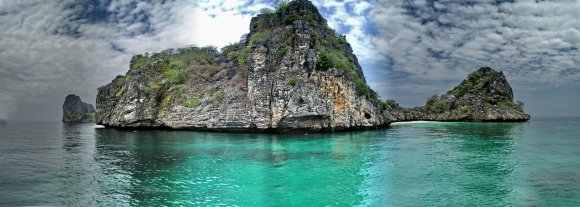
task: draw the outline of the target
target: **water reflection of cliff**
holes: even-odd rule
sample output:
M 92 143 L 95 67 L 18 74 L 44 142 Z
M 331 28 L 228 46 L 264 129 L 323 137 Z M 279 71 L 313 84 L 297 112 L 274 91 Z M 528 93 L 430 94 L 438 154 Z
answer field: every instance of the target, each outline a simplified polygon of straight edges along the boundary
M 335 134 L 292 135 L 252 134 L 233 134 L 175 131 L 122 131 L 111 129 L 96 129 L 96 151 L 95 158 L 114 181 L 119 197 L 125 196 L 130 203 L 138 205 L 163 205 L 167 204 L 202 205 L 225 204 L 230 205 L 275 204 L 300 205 L 309 202 L 314 205 L 327 205 L 331 203 L 351 204 L 353 200 L 361 200 L 355 189 L 363 182 L 359 170 L 365 161 L 361 155 L 366 152 L 368 144 L 366 140 L 360 138 L 360 134 L 347 133 Z M 332 199 L 321 199 L 319 195 L 334 195 Z M 288 196 L 288 192 L 293 192 L 294 196 Z M 297 196 L 302 199 L 294 200 Z
M 94 124 L 74 124 L 62 123 L 61 132 L 62 130 L 62 161 L 60 173 L 58 181 L 60 181 L 58 193 L 59 200 L 63 201 L 58 205 L 69 206 L 91 206 L 98 205 L 99 201 L 103 201 L 107 200 L 109 196 L 105 185 L 102 185 L 107 178 L 101 166 L 93 158 L 95 151 L 94 128 Z
M 431 123 L 394 126 L 388 130 L 330 134 L 300 135 L 232 134 L 175 131 L 122 131 L 111 129 L 95 129 L 94 125 L 62 125 L 62 146 L 58 138 L 54 145 L 63 149 L 49 154 L 53 157 L 45 159 L 54 170 L 38 173 L 57 172 L 48 175 L 58 188 L 47 200 L 63 201 L 62 206 L 108 206 L 131 205 L 139 206 L 180 205 L 230 205 L 249 206 L 264 205 L 275 206 L 279 205 L 298 206 L 309 204 L 315 206 L 351 206 L 359 204 L 363 206 L 430 206 L 435 203 L 453 206 L 539 206 L 564 205 L 577 203 L 580 190 L 577 131 L 562 131 L 562 129 L 575 129 L 580 122 L 550 123 L 536 121 L 525 123 Z M 559 132 L 559 136 L 549 137 L 555 131 Z M 45 133 L 53 126 L 38 131 Z

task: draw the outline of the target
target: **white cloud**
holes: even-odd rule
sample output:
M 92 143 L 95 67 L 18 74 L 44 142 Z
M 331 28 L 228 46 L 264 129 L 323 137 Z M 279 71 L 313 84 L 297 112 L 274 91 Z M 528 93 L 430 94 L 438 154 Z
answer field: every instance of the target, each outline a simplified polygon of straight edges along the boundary
M 71 93 L 79 94 L 85 102 L 94 103 L 97 88 L 108 83 L 117 75 L 124 74 L 128 69 L 130 57 L 136 54 L 192 45 L 205 46 L 205 45 L 224 46 L 239 39 L 240 35 L 248 31 L 250 16 L 235 9 L 240 6 L 239 1 L 223 2 L 232 9 L 225 11 L 203 7 L 196 2 L 179 1 L 163 4 L 156 2 L 148 3 L 135 0 L 123 1 L 114 1 L 102 8 L 94 2 L 62 1 L 3 0 L 0 4 L 0 57 L 0 118 L 8 116 L 19 119 L 44 119 L 55 120 L 60 117 L 60 108 L 65 96 Z M 90 8 L 103 10 L 109 14 L 106 18 L 96 21 L 84 18 Z M 221 9 L 221 5 L 213 6 Z
M 469 4 L 459 1 L 435 2 L 432 8 L 426 1 L 414 1 L 415 5 L 408 2 L 383 0 L 377 1 L 373 8 L 371 17 L 379 33 L 372 41 L 376 44 L 381 56 L 393 60 L 392 70 L 410 74 L 408 80 L 457 81 L 463 79 L 465 75 L 481 66 L 490 66 L 506 72 L 513 83 L 530 85 L 545 84 L 563 85 L 572 84 L 578 80 L 576 75 L 563 76 L 561 71 L 580 69 L 580 21 L 577 21 L 580 14 L 580 3 L 576 1 L 546 1 L 536 2 L 530 1 L 509 3 L 483 2 Z
M 245 15 L 230 13 L 223 13 L 214 17 L 209 16 L 201 12 L 196 12 L 193 18 L 194 20 L 189 23 L 193 28 L 194 44 L 202 46 L 210 45 L 217 46 L 220 48 L 230 43 L 238 42 L 242 34 L 249 33 L 249 26 L 252 15 Z
M 578 114 L 577 106 L 577 98 L 559 95 L 551 95 L 580 88 L 580 18 L 580 1 L 571 0 L 555 1 L 518 1 L 511 3 L 497 3 L 497 1 L 438 1 L 433 3 L 422 0 L 408 1 L 386 0 L 375 0 L 372 4 L 370 19 L 378 33 L 370 38 L 377 49 L 378 59 L 384 59 L 384 66 L 373 66 L 384 71 L 372 70 L 369 83 L 383 97 L 399 100 L 405 106 L 423 105 L 427 96 L 444 93 L 463 80 L 467 74 L 482 66 L 488 66 L 504 71 L 513 89 L 517 99 L 526 102 L 531 101 L 526 105 L 533 109 L 530 113 L 558 115 Z M 563 108 L 548 112 L 541 109 L 554 109 L 558 107 L 548 107 L 551 98 L 557 98 L 564 102 L 573 102 Z
M 343 1 L 313 0 L 313 3 L 321 9 L 322 8 L 333 12 L 323 13 L 323 16 L 328 20 L 329 26 L 346 35 L 348 41 L 351 45 L 355 53 L 361 62 L 374 62 L 378 61 L 377 47 L 371 40 L 372 37 L 365 31 L 365 27 L 370 23 L 370 19 L 367 18 L 371 8 L 371 2 L 367 0 L 364 1 L 348 0 Z M 351 28 L 347 31 L 341 31 L 341 28 L 346 28 L 344 27 Z M 347 8 L 351 7 L 352 11 Z

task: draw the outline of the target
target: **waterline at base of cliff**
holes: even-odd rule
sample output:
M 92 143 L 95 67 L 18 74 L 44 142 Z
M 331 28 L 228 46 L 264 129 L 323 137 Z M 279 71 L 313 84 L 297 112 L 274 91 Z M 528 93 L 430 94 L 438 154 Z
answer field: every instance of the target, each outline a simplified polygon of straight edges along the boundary
M 238 206 L 433 206 L 441 205 L 458 206 L 580 206 L 580 159 L 580 139 L 580 119 L 551 119 L 535 118 L 528 122 L 516 123 L 417 122 L 409 124 L 394 124 L 387 130 L 378 130 L 325 134 L 290 134 L 218 133 L 186 131 L 143 130 L 120 130 L 98 127 L 93 124 L 70 124 L 55 122 L 10 122 L 4 127 L 0 127 L 0 165 L 11 167 L 1 169 L 0 206 L 211 206 L 217 205 Z

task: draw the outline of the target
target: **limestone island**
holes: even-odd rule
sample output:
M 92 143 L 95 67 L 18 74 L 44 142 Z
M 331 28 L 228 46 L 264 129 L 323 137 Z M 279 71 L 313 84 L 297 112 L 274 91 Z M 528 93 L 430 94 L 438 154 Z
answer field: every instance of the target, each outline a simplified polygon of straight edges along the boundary
M 250 33 L 237 43 L 224 47 L 219 51 L 214 47 L 170 49 L 156 53 L 137 55 L 131 59 L 129 71 L 123 76 L 118 76 L 110 83 L 98 89 L 96 116 L 97 124 L 112 128 L 183 129 L 228 132 L 270 132 L 279 133 L 328 132 L 384 128 L 394 121 L 420 120 L 457 121 L 520 121 L 529 119 L 517 104 L 512 102 L 513 97 L 511 89 L 502 74 L 489 69 L 480 70 L 446 96 L 434 98 L 427 106 L 411 109 L 404 109 L 395 104 L 382 102 L 377 95 L 367 84 L 358 60 L 346 38 L 330 28 L 315 6 L 309 0 L 296 0 L 280 5 L 275 11 L 265 10 L 251 20 Z M 485 75 L 478 81 L 480 72 Z
M 71 95 L 66 96 L 65 101 L 63 105 L 63 112 L 62 123 L 95 123 L 95 115 L 96 111 L 94 105 L 90 104 L 83 103 L 80 97 L 73 94 L 69 94 Z
M 127 75 L 116 77 L 113 82 L 98 89 L 96 123 L 107 127 L 191 129 L 215 131 L 298 132 L 322 132 L 363 129 L 372 129 L 386 126 L 391 122 L 382 116 L 385 111 L 377 95 L 367 84 L 360 65 L 345 37 L 330 28 L 315 6 L 309 0 L 295 0 L 279 6 L 275 11 L 264 10 L 251 20 L 250 33 L 238 43 L 223 47 L 220 52 L 214 47 L 170 49 L 158 53 L 133 56 Z
M 509 121 L 511 122 L 528 121 L 531 116 L 523 112 L 523 102 L 514 102 L 512 89 L 507 80 L 503 72 L 498 72 L 488 67 L 483 67 L 478 70 L 468 75 L 467 79 L 444 95 L 440 96 L 435 95 L 429 98 L 424 106 L 411 108 L 402 108 L 396 101 L 388 100 L 386 104 L 390 115 L 390 119 L 397 122 L 404 121 L 485 121 L 502 122 Z

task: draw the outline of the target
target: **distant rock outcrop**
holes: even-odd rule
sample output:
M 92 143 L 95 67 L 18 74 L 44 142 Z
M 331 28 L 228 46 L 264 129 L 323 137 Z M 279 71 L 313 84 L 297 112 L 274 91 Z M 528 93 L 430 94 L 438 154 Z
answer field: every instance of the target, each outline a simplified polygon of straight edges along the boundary
M 95 122 L 95 113 L 96 111 L 94 106 L 90 104 L 87 104 L 82 101 L 80 97 L 73 94 L 66 96 L 63 106 L 63 115 L 62 122 L 67 123 L 86 123 Z
M 0 120 L 0 126 L 6 125 L 7 122 L 5 120 L 1 119 Z
M 375 92 L 368 87 L 358 61 L 345 37 L 327 26 L 327 22 L 309 0 L 295 0 L 280 5 L 275 11 L 264 10 L 251 20 L 250 33 L 238 43 L 222 48 L 220 53 L 212 47 L 172 49 L 153 54 L 138 55 L 132 58 L 129 70 L 125 76 L 118 76 L 109 84 L 100 88 L 97 97 L 97 123 L 109 127 L 132 128 L 153 128 L 192 129 L 219 131 L 298 132 L 311 131 L 318 132 L 376 128 L 388 125 L 389 121 L 384 119 L 382 108 Z
M 419 120 L 432 121 L 526 121 L 530 119 L 530 115 L 523 113 L 523 103 L 513 101 L 513 94 L 511 86 L 509 85 L 503 72 L 498 72 L 488 67 L 483 67 L 469 75 L 467 79 L 446 94 L 441 96 L 433 96 L 429 98 L 425 106 L 410 108 L 403 108 L 393 101 L 387 101 L 390 114 L 394 121 L 415 121 Z

